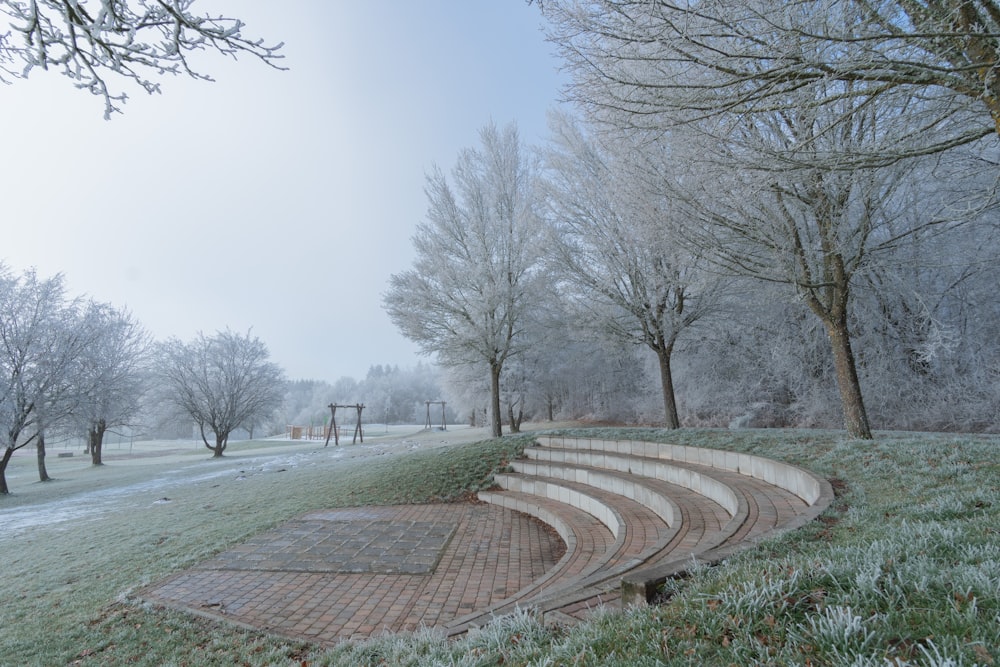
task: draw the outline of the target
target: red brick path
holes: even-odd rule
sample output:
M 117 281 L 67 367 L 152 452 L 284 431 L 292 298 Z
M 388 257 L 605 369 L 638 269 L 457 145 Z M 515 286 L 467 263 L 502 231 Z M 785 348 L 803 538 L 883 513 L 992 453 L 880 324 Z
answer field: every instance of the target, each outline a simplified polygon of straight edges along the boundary
M 553 566 L 565 552 L 565 545 L 547 525 L 525 515 L 488 504 L 461 503 L 427 505 L 356 508 L 313 512 L 242 544 L 210 561 L 146 589 L 143 596 L 148 601 L 327 645 L 348 638 L 359 638 L 383 631 L 413 630 L 423 626 L 439 626 L 518 592 Z

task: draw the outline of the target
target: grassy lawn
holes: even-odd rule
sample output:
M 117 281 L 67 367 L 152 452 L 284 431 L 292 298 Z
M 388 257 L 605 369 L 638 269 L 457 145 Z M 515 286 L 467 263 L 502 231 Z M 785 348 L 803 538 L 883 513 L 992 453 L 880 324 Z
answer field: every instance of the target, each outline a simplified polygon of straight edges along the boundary
M 875 443 L 851 441 L 836 431 L 770 431 L 594 429 L 594 437 L 643 438 L 746 451 L 798 463 L 834 480 L 839 500 L 819 520 L 801 530 L 755 546 L 719 567 L 702 569 L 665 589 L 666 605 L 621 612 L 610 610 L 575 628 L 545 628 L 528 614 L 516 614 L 453 643 L 430 632 L 391 636 L 325 649 L 144 606 L 132 596 L 136 589 L 196 563 L 244 539 L 309 510 L 369 504 L 422 502 L 454 498 L 487 484 L 492 470 L 517 452 L 526 440 L 513 438 L 353 458 L 322 444 L 289 446 L 287 451 L 257 443 L 235 448 L 223 461 L 208 460 L 205 452 L 180 453 L 162 464 L 121 459 L 95 470 L 67 461 L 51 468 L 58 482 L 30 485 L 26 474 L 11 481 L 14 496 L 0 498 L 0 665 L 528 665 L 781 665 L 992 665 L 1000 658 L 1000 464 L 996 463 L 1000 437 L 878 433 Z M 8 529 L 21 516 L 45 507 L 64 507 L 74 519 Z

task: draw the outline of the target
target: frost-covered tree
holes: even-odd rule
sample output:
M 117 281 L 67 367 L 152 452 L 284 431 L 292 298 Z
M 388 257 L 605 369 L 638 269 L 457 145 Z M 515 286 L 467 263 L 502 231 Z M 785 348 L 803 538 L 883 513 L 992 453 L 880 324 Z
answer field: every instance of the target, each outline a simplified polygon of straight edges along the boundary
M 356 400 L 363 402 L 370 420 L 388 423 L 423 424 L 426 418 L 426 401 L 442 400 L 438 369 L 429 364 L 418 363 L 415 367 L 402 369 L 396 366 L 378 364 L 370 368 L 364 380 L 360 382 Z
M 147 93 L 160 93 L 159 78 L 167 74 L 185 74 L 197 79 L 212 80 L 191 60 L 194 53 L 208 50 L 236 58 L 242 55 L 251 56 L 276 67 L 281 44 L 269 46 L 263 40 L 245 36 L 242 20 L 195 10 L 195 0 L 0 0 L 0 11 L 8 20 L 9 30 L 0 32 L 0 80 L 27 77 L 35 70 L 56 69 L 73 81 L 75 86 L 103 98 L 106 118 L 119 110 L 128 93 L 117 91 L 108 79 L 119 78 L 131 81 Z
M 851 296 L 860 271 L 869 269 L 882 253 L 923 229 L 949 224 L 948 211 L 928 211 L 924 218 L 911 218 L 911 227 L 898 226 L 900 207 L 907 202 L 900 192 L 912 174 L 911 165 L 900 163 L 883 167 L 840 169 L 828 164 L 837 154 L 877 153 L 883 136 L 878 127 L 899 117 L 891 112 L 883 119 L 879 105 L 870 101 L 858 107 L 856 99 L 845 97 L 840 105 L 808 108 L 795 115 L 776 113 L 769 117 L 759 116 L 757 123 L 732 122 L 732 140 L 723 145 L 701 143 L 699 152 L 713 154 L 719 162 L 697 183 L 684 186 L 701 215 L 701 226 L 690 228 L 687 237 L 695 246 L 710 250 L 721 265 L 738 274 L 789 285 L 796 295 L 822 323 L 830 343 L 847 431 L 855 437 L 871 438 L 871 428 L 863 398 L 849 324 Z
M 822 106 L 847 96 L 862 102 L 888 93 L 920 99 L 905 109 L 909 122 L 882 130 L 893 135 L 894 150 L 888 155 L 854 155 L 855 160 L 877 160 L 951 148 L 1000 131 L 1000 6 L 992 0 L 809 0 L 797 3 L 780 0 L 703 0 L 696 2 L 613 0 L 539 0 L 539 4 L 551 25 L 550 33 L 572 74 L 569 95 L 596 115 L 615 118 L 612 122 L 656 130 L 700 118 L 773 112 L 796 113 L 804 102 L 797 92 L 818 85 L 826 94 L 813 97 L 812 104 Z
M 426 192 L 429 202 L 427 221 L 419 225 L 413 241 L 417 256 L 412 269 L 392 275 L 383 305 L 399 330 L 445 366 L 485 367 L 489 379 L 492 431 L 495 436 L 501 435 L 500 385 L 504 364 L 523 349 L 525 321 L 538 293 L 536 275 L 540 260 L 542 229 L 537 209 L 537 169 L 522 145 L 516 127 L 512 124 L 501 130 L 491 124 L 480 130 L 481 149 L 463 149 L 452 172 L 455 189 L 437 167 L 427 178 Z
M 800 304 L 788 299 L 787 285 L 747 279 L 732 285 L 727 293 L 726 317 L 716 319 L 711 327 L 704 327 L 697 336 L 680 341 L 677 369 L 681 388 L 679 408 L 691 425 L 754 427 L 834 427 L 843 422 L 830 346 L 820 320 Z
M 32 269 L 19 277 L 11 275 L 5 267 L 0 266 L 0 428 L 2 432 L 4 449 L 0 462 L 0 495 L 9 493 L 5 475 L 7 466 L 14 452 L 30 444 L 35 444 L 38 450 L 39 474 L 42 480 L 48 479 L 44 467 L 44 435 L 47 428 L 60 421 L 68 412 L 74 401 L 73 366 L 76 358 L 84 351 L 87 342 L 77 325 L 76 304 L 66 298 L 62 275 L 41 279 Z
M 280 406 L 284 392 L 283 370 L 270 361 L 266 345 L 258 338 L 248 333 L 243 335 L 226 330 L 211 336 L 200 334 L 188 343 L 173 339 L 161 344 L 158 354 L 158 371 L 165 390 L 165 398 L 196 424 L 206 447 L 213 452 L 213 457 L 222 457 L 232 432 L 249 424 L 256 418 L 270 415 Z M 205 429 L 214 433 L 214 443 L 209 443 Z
M 79 325 L 85 330 L 89 343 L 73 364 L 78 390 L 72 420 L 78 429 L 87 434 L 87 447 L 94 465 L 102 465 L 102 452 L 104 436 L 108 429 L 129 425 L 140 410 L 142 397 L 148 380 L 146 365 L 151 343 L 149 335 L 128 311 L 116 309 L 108 304 L 92 302 L 83 313 Z
M 720 282 L 717 276 L 705 271 L 705 261 L 684 248 L 678 240 L 680 222 L 671 200 L 659 185 L 672 177 L 669 161 L 643 145 L 631 145 L 620 135 L 611 147 L 603 147 L 565 115 L 553 118 L 553 143 L 547 154 L 549 215 L 552 235 L 551 254 L 553 272 L 564 280 L 564 293 L 588 313 L 593 327 L 613 337 L 645 346 L 656 355 L 666 428 L 679 428 L 671 361 L 678 338 L 687 329 L 712 312 L 716 305 Z
M 591 3 L 553 2 L 543 5 L 556 26 L 553 33 L 573 73 L 573 95 L 595 118 L 621 131 L 675 144 L 689 141 L 688 159 L 693 167 L 677 192 L 700 209 L 684 236 L 693 247 L 712 251 L 720 264 L 739 274 L 788 284 L 823 324 L 830 342 L 847 430 L 857 437 L 871 437 L 850 332 L 851 295 L 860 272 L 868 269 L 883 254 L 923 229 L 942 228 L 969 214 L 958 207 L 931 206 L 902 229 L 897 212 L 904 202 L 899 188 L 914 188 L 916 158 L 977 141 L 993 131 L 989 116 L 972 108 L 982 103 L 934 81 L 901 85 L 867 75 L 866 63 L 904 55 L 879 52 L 884 42 L 867 38 L 890 26 L 873 17 L 870 5 L 856 2 L 748 3 L 717 0 L 689 4 L 600 1 Z M 830 34 L 856 36 L 831 47 Z M 975 209 L 968 195 L 960 195 L 961 203 Z

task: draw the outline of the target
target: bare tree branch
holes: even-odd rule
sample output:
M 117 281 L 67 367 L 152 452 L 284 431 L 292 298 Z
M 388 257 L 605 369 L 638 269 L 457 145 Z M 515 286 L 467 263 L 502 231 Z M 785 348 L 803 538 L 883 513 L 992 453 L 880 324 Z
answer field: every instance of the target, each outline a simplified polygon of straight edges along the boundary
M 160 93 L 159 77 L 181 74 L 208 81 L 213 80 L 189 61 L 189 54 L 200 51 L 212 51 L 234 58 L 247 54 L 279 70 L 282 44 L 268 45 L 263 40 L 243 36 L 245 26 L 241 19 L 194 13 L 192 0 L 0 0 L 0 11 L 9 18 L 11 30 L 0 38 L 0 71 L 12 78 L 26 78 L 35 69 L 55 68 L 74 81 L 74 85 L 105 99 L 105 119 L 122 110 L 119 106 L 127 100 L 127 93 L 112 88 L 110 78 L 125 78 L 149 93 Z

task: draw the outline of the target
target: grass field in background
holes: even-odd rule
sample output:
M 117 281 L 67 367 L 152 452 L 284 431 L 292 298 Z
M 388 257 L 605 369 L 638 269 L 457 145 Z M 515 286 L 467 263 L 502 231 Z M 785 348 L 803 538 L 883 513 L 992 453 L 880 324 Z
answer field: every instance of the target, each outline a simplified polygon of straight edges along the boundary
M 302 513 L 319 508 L 450 500 L 488 484 L 492 470 L 514 456 L 529 439 L 517 438 L 370 453 L 361 458 L 317 444 L 236 446 L 223 461 L 207 459 L 207 452 L 182 453 L 161 462 L 117 460 L 95 470 L 60 461 L 56 482 L 28 487 L 28 478 L 12 481 L 13 496 L 0 498 L 0 665 L 53 665 L 707 665 L 991 665 L 1000 659 L 1000 437 L 880 433 L 874 442 L 853 441 L 833 431 L 590 429 L 578 433 L 603 438 L 640 438 L 750 452 L 799 464 L 833 480 L 839 498 L 821 518 L 798 531 L 758 544 L 718 567 L 700 569 L 665 589 L 666 605 L 620 612 L 608 609 L 576 628 L 542 627 L 530 614 L 516 614 L 452 643 L 431 632 L 388 636 L 327 649 L 142 605 L 132 595 L 138 589 Z M 7 530 L 19 515 L 44 518 L 62 506 L 74 519 Z

